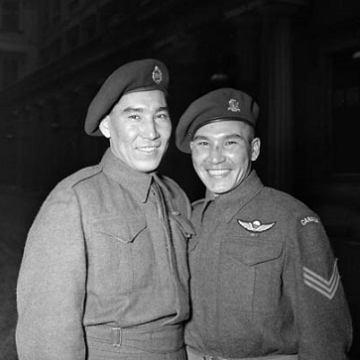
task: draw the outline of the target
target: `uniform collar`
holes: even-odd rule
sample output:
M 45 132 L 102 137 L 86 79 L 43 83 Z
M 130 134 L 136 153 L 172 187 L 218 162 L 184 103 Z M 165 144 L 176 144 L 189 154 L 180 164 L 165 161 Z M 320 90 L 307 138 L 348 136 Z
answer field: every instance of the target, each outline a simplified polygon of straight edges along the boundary
M 204 213 L 209 204 L 215 200 L 216 198 L 213 193 L 208 190 L 206 190 L 205 197 L 203 200 L 198 200 L 201 201 L 202 201 L 201 208 L 201 212 L 202 216 L 201 217 L 201 222 L 203 219 Z
M 215 204 L 221 208 L 226 222 L 230 222 L 237 212 L 259 193 L 264 186 L 262 183 L 255 170 L 252 170 L 248 177 L 238 186 L 234 189 L 228 193 L 223 194 L 218 196 L 214 198 L 214 195 L 207 191 L 205 202 L 207 205 L 208 201 L 215 200 Z
M 100 165 L 105 173 L 114 180 L 127 190 L 137 199 L 142 202 L 146 202 L 148 198 L 150 187 L 154 173 L 144 173 L 133 169 L 116 157 L 113 153 L 109 147 L 103 157 Z

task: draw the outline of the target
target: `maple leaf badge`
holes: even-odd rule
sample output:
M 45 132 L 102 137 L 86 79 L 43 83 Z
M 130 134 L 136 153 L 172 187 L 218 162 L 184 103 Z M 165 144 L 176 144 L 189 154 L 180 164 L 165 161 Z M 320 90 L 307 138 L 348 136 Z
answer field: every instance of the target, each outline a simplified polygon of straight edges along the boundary
M 245 221 L 238 219 L 237 220 L 240 226 L 244 228 L 246 230 L 253 233 L 258 233 L 266 231 L 270 229 L 274 226 L 276 222 L 269 223 L 265 224 L 261 223 L 262 222 L 258 220 L 250 221 Z

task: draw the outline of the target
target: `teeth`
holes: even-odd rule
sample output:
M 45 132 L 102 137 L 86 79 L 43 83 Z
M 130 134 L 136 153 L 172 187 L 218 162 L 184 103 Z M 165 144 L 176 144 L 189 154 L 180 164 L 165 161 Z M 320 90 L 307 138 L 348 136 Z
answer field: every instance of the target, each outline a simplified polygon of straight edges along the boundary
M 211 176 L 221 176 L 226 174 L 229 173 L 230 170 L 224 169 L 221 169 L 217 170 L 208 170 L 208 172 L 209 172 Z
M 151 152 L 155 150 L 157 148 L 153 146 L 154 147 L 143 147 L 139 148 L 140 151 L 147 152 Z

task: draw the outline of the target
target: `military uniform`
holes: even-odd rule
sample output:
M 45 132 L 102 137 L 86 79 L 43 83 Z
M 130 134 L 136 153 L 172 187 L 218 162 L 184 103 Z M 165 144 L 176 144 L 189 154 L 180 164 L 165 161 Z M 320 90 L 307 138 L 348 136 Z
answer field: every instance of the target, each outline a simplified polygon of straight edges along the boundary
M 171 359 L 183 359 L 177 352 L 183 345 L 182 323 L 188 316 L 188 275 L 186 255 L 187 238 L 193 231 L 188 219 L 189 207 L 186 196 L 178 186 L 169 179 L 134 171 L 119 160 L 108 150 L 100 164 L 80 171 L 61 182 L 52 192 L 42 207 L 30 231 L 26 246 L 18 284 L 18 301 L 19 321 L 17 329 L 19 359 L 53 360 L 97 359 L 100 354 L 126 354 L 150 352 L 157 359 L 162 359 L 161 353 L 175 353 Z M 165 200 L 159 200 L 152 190 L 152 183 L 161 188 Z M 164 212 L 166 207 L 170 211 L 169 220 Z M 46 271 L 47 277 L 41 276 Z
M 184 360 L 186 355 L 183 345 L 183 325 L 189 314 L 187 251 L 188 238 L 194 233 L 190 220 L 190 204 L 185 194 L 175 182 L 166 177 L 161 178 L 153 171 L 143 171 L 114 153 L 110 141 L 110 146 L 99 165 L 81 170 L 59 183 L 45 201 L 30 230 L 20 270 L 17 290 L 18 320 L 16 331 L 16 343 L 20 360 L 80 360 L 119 359 Z M 110 75 L 90 104 L 85 122 L 85 132 L 90 135 L 100 136 L 99 123 L 108 115 L 124 94 L 155 90 L 166 93 L 169 79 L 167 68 L 162 62 L 152 59 L 145 59 L 123 65 Z M 145 146 L 157 148 L 162 139 L 155 142 L 147 138 Z
M 281 354 L 298 354 L 300 360 L 346 359 L 346 354 L 351 342 L 351 321 L 336 263 L 328 239 L 317 215 L 296 199 L 284 193 L 264 186 L 254 171 L 242 184 L 231 192 L 214 198 L 210 196 L 196 203 L 192 219 L 198 235 L 191 240 L 190 251 L 191 289 L 193 315 L 186 328 L 186 344 L 199 353 L 218 355 L 225 358 L 248 358 Z
M 318 216 L 302 203 L 288 194 L 264 186 L 251 166 L 251 162 L 256 160 L 261 146 L 250 127 L 255 128 L 260 108 L 252 97 L 239 90 L 223 88 L 211 92 L 193 102 L 181 117 L 176 132 L 176 145 L 183 153 L 191 153 L 190 141 L 193 141 L 193 162 L 205 185 L 219 191 L 214 193 L 207 189 L 206 198 L 195 203 L 192 218 L 196 233 L 189 246 L 191 284 L 192 316 L 185 330 L 185 341 L 188 347 L 189 360 L 263 359 L 290 360 L 345 360 L 351 344 L 352 336 L 351 320 L 336 261 L 326 234 Z M 242 134 L 229 122 L 216 134 L 214 129 L 196 133 L 203 125 L 225 121 L 239 121 L 248 125 Z M 216 181 L 225 187 L 215 187 Z

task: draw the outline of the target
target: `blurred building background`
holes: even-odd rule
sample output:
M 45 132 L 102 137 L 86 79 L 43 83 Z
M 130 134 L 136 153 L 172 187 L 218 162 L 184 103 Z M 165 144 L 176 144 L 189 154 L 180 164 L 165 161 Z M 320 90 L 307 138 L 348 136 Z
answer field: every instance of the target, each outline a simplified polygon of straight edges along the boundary
M 354 319 L 355 339 L 352 354 L 360 354 L 360 291 L 357 280 L 360 270 L 360 169 L 357 128 L 360 120 L 360 14 L 359 0 L 209 0 L 205 2 L 189 0 L 0 0 L 0 186 L 45 196 L 58 181 L 80 168 L 98 162 L 108 144 L 104 139 L 88 137 L 82 129 L 88 105 L 108 75 L 119 66 L 128 61 L 148 57 L 158 58 L 168 65 L 171 77 L 170 102 L 174 126 L 190 102 L 210 90 L 224 86 L 233 86 L 252 94 L 260 104 L 259 134 L 262 139 L 262 151 L 256 167 L 266 184 L 291 193 L 305 202 L 321 216 L 338 257 L 344 283 Z M 171 146 L 161 167 L 162 172 L 174 178 L 186 191 L 192 200 L 202 197 L 204 190 L 192 169 L 190 158 Z

